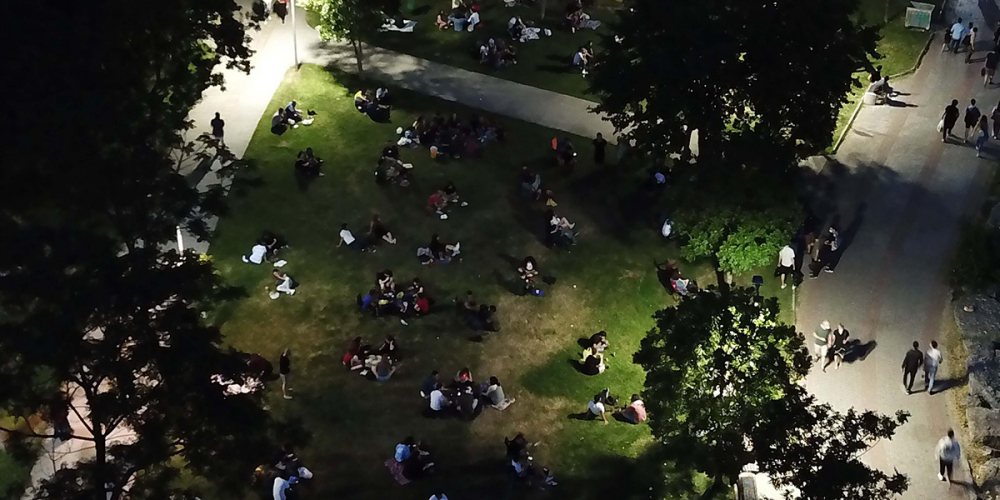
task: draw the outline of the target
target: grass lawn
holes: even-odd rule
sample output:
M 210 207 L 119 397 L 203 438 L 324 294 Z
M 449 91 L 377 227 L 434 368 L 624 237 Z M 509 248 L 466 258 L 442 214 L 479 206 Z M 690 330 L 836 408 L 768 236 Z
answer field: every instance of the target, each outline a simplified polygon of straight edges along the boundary
M 507 129 L 507 141 L 488 145 L 485 158 L 443 162 L 431 160 L 426 149 L 402 149 L 403 160 L 415 164 L 412 186 L 407 188 L 375 186 L 371 172 L 382 146 L 418 114 L 453 113 L 467 118 L 473 112 L 451 103 L 398 90 L 391 123 L 376 124 L 354 110 L 348 77 L 309 65 L 290 71 L 268 110 L 295 98 L 302 108 L 318 110 L 317 123 L 276 136 L 269 132 L 269 115 L 262 118 L 246 155 L 257 162 L 262 185 L 230 197 L 232 212 L 220 221 L 210 256 L 228 282 L 245 287 L 248 297 L 220 307 L 213 316 L 229 343 L 243 350 L 260 353 L 275 362 L 284 346 L 293 350 L 294 399 L 285 402 L 274 384 L 268 396 L 270 407 L 282 417 L 301 421 L 312 439 L 299 453 L 318 477 L 305 492 L 310 498 L 426 498 L 437 488 L 456 498 L 492 498 L 506 495 L 503 437 L 522 431 L 537 445 L 535 462 L 550 466 L 561 484 L 551 492 L 530 492 L 527 497 L 590 498 L 643 494 L 649 482 L 667 482 L 679 499 L 700 485 L 688 475 L 655 473 L 631 460 L 647 451 L 652 441 L 647 427 L 571 420 L 566 416 L 584 410 L 587 401 L 606 386 L 623 398 L 642 389 L 644 373 L 630 361 L 656 310 L 675 303 L 658 282 L 652 262 L 676 258 L 676 247 L 661 240 L 653 221 L 634 215 L 633 196 L 642 174 L 618 164 L 600 168 L 592 164 L 589 140 L 575 138 L 581 161 L 574 172 L 558 171 L 550 162 L 549 140 L 557 133 L 536 125 L 495 117 Z M 420 413 L 427 403 L 418 396 L 419 383 L 434 368 L 447 380 L 466 365 L 479 381 L 497 375 L 516 402 L 503 413 L 488 408 L 473 422 L 425 419 Z M 354 296 L 374 286 L 375 272 L 389 268 L 401 285 L 418 276 L 436 303 L 438 310 L 403 327 L 395 317 L 374 319 L 358 313 Z M 539 240 L 544 224 L 540 206 L 528 206 L 515 194 L 515 174 L 522 164 L 537 169 L 559 200 L 558 212 L 572 219 L 583 234 L 572 251 L 546 249 Z M 395 334 L 404 359 L 390 381 L 379 384 L 345 371 L 340 360 L 350 339 L 359 334 L 377 347 L 386 334 Z M 239 261 L 264 230 L 276 231 L 290 240 L 286 270 L 302 284 L 295 295 L 270 301 L 264 287 L 274 287 L 268 266 L 252 266 Z M 437 454 L 438 474 L 400 488 L 382 467 L 396 443 L 409 434 L 421 439 Z M 471 289 L 481 302 L 497 304 L 502 331 L 476 343 L 455 313 L 451 299 Z M 335 247 L 341 222 L 348 222 L 356 233 L 365 233 L 370 215 L 376 212 L 399 239 L 397 246 L 381 245 L 375 254 Z M 596 378 L 582 375 L 570 364 L 579 354 L 578 339 L 606 329 L 611 339 L 609 370 Z M 517 282 L 512 262 L 530 253 L 538 259 L 543 275 L 557 278 L 541 298 L 512 294 Z M 438 232 L 445 241 L 461 241 L 464 261 L 430 268 L 419 265 L 414 252 Z M 298 191 L 291 172 L 295 152 L 310 146 L 325 160 L 325 174 L 305 192 Z M 424 209 L 427 196 L 451 179 L 470 206 L 456 209 L 447 221 L 428 215 Z M 715 276 L 705 263 L 682 264 L 685 274 L 707 285 Z M 776 285 L 768 282 L 763 292 L 776 293 Z
M 541 19 L 540 1 L 534 6 L 504 7 L 502 1 L 479 2 L 482 25 L 474 32 L 457 32 L 453 29 L 442 31 L 435 28 L 434 22 L 440 9 L 450 14 L 451 0 L 417 0 L 412 11 L 408 10 L 404 1 L 404 17 L 418 21 L 413 33 L 381 33 L 375 43 L 384 47 L 475 72 L 485 73 L 509 80 L 569 95 L 595 100 L 594 96 L 587 94 L 588 81 L 578 71 L 571 67 L 572 58 L 580 46 L 592 41 L 599 46 L 598 31 L 588 29 L 572 33 L 562 26 L 565 2 L 558 0 L 548 0 L 546 17 Z M 474 52 L 486 40 L 494 38 L 508 42 L 507 23 L 512 16 L 519 16 L 530 26 L 550 29 L 553 35 L 522 43 L 513 42 L 518 54 L 518 64 L 494 70 L 480 64 Z M 613 8 L 622 5 L 614 0 L 599 0 L 584 10 L 594 19 L 609 20 L 615 17 Z M 600 31 L 608 25 L 603 24 Z
M 915 63 L 926 43 L 929 33 L 904 27 L 904 11 L 909 2 L 904 0 L 890 0 L 890 16 L 895 15 L 893 19 L 882 27 L 880 31 L 882 38 L 878 44 L 878 52 L 885 57 L 875 63 L 883 66 L 883 75 L 894 75 L 909 71 Z M 853 89 L 847 101 L 841 108 L 833 138 L 834 143 L 838 140 L 867 87 L 868 77 L 867 73 L 858 73 L 858 77 L 862 83 L 862 87 Z M 866 21 L 873 24 L 882 22 L 886 3 L 882 0 L 864 0 L 862 4 L 861 14 Z M 940 3 L 933 0 L 927 3 Z

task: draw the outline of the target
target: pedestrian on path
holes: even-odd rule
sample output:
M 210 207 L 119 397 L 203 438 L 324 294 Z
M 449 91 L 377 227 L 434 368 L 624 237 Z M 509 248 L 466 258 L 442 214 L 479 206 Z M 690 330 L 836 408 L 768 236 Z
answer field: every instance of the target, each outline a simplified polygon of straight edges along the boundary
M 817 362 L 827 357 L 828 348 L 831 331 L 831 326 L 828 320 L 823 320 L 814 332 L 814 361 Z
M 794 277 L 795 267 L 795 252 L 790 245 L 786 244 L 779 252 L 777 266 L 775 272 L 776 276 L 780 276 L 781 289 L 786 289 L 786 276 L 792 275 L 792 285 L 795 289 Z
M 283 25 L 288 12 L 287 7 L 286 0 L 275 0 L 272 7 L 273 12 L 278 15 L 281 21 Z
M 980 117 L 977 129 L 977 134 L 975 142 L 976 152 L 977 158 L 982 158 L 982 151 L 988 141 L 989 135 L 989 127 L 988 118 L 984 115 Z
M 986 55 L 984 62 L 984 67 L 982 71 L 984 79 L 984 87 L 992 85 L 1000 57 L 995 48 Z
M 971 63 L 972 56 L 975 51 L 975 46 L 978 34 L 978 28 L 973 27 L 973 23 L 970 21 L 969 26 L 968 42 L 969 46 L 965 61 L 967 63 Z
M 950 105 L 945 108 L 941 118 L 943 123 L 942 136 L 942 142 L 947 142 L 947 138 L 953 135 L 953 129 L 960 115 L 960 112 L 958 106 L 959 102 L 957 99 L 953 99 Z
M 931 341 L 931 346 L 926 352 L 924 358 L 924 368 L 925 384 L 928 394 L 933 394 L 933 389 L 936 378 L 936 374 L 939 366 L 943 360 L 943 356 L 936 341 Z
M 287 393 L 292 391 L 288 385 L 290 374 L 290 349 L 286 348 L 281 355 L 279 359 L 279 376 L 281 380 L 281 388 L 284 399 L 292 399 L 292 397 Z
M 978 123 L 980 118 L 983 115 L 976 105 L 976 100 L 971 98 L 970 104 L 965 111 L 964 123 L 965 125 L 964 142 L 968 143 L 970 132 L 973 132 Z
M 819 249 L 818 255 L 818 259 L 814 264 L 814 268 L 811 276 L 813 279 L 817 278 L 820 272 L 824 271 L 828 273 L 833 273 L 838 259 L 838 252 L 840 249 L 840 233 L 833 224 L 828 229 L 827 234 Z
M 991 117 L 993 124 L 993 139 L 1000 139 L 1000 104 L 996 105 L 991 112 Z
M 996 47 L 1000 47 L 1000 22 L 998 22 L 995 30 L 993 36 L 994 51 L 996 51 Z
M 836 330 L 831 331 L 828 336 L 827 349 L 827 359 L 822 369 L 825 373 L 827 367 L 831 364 L 835 362 L 835 369 L 839 369 L 842 365 L 847 348 L 847 344 L 850 334 L 841 322 Z
M 222 120 L 219 112 L 215 112 L 215 117 L 210 123 L 212 130 L 212 134 L 218 141 L 221 146 L 225 146 L 224 139 L 224 126 L 225 122 Z
M 607 140 L 603 138 L 602 133 L 598 132 L 595 139 L 592 142 L 594 149 L 594 161 L 596 165 L 601 165 L 605 162 L 606 152 Z
M 950 483 L 952 479 L 954 464 L 960 460 L 961 454 L 961 448 L 958 442 L 954 438 L 954 431 L 949 429 L 946 436 L 941 438 L 936 446 L 935 455 L 939 462 L 939 468 L 938 479 L 941 481 L 947 481 Z
M 914 341 L 912 345 L 912 349 L 907 352 L 902 363 L 901 368 L 903 372 L 903 379 L 902 383 L 905 391 L 908 395 L 912 393 L 912 387 L 918 368 L 924 363 L 924 354 L 920 351 L 918 342 Z
M 950 35 L 949 48 L 953 53 L 957 54 L 964 36 L 965 29 L 961 18 L 958 18 L 956 22 L 950 27 Z

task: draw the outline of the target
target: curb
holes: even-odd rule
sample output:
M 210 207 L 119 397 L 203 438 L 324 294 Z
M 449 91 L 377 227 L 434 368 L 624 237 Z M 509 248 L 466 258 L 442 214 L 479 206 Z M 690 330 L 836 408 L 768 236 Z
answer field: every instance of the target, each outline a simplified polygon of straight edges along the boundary
M 889 75 L 889 79 L 898 78 L 909 75 L 915 72 L 921 64 L 923 59 L 928 51 L 934 38 L 934 30 L 930 30 L 928 37 L 924 45 L 915 62 L 911 68 L 898 74 Z M 850 131 L 855 120 L 859 112 L 863 105 L 863 98 L 857 102 L 855 109 L 842 132 L 833 146 L 827 154 L 835 154 L 844 141 L 848 132 Z

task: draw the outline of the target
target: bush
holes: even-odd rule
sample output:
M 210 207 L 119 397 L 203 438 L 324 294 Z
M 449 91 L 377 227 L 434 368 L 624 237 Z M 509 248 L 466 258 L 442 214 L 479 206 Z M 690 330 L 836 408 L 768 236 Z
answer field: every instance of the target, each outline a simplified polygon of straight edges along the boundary
M 964 221 L 961 226 L 959 240 L 952 260 L 950 282 L 952 289 L 975 292 L 980 291 L 997 282 L 1000 277 L 1000 254 L 998 246 L 998 235 L 997 230 L 972 221 Z
M 0 450 L 0 499 L 8 499 L 19 498 L 21 494 L 26 486 L 30 471 L 29 465 L 19 461 L 5 451 Z

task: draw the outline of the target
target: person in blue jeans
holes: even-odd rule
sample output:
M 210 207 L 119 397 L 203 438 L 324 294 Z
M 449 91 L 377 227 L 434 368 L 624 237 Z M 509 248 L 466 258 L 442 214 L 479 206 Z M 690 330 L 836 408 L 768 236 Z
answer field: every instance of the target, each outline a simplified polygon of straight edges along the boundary
M 965 28 L 962 23 L 962 19 L 958 18 L 956 22 L 951 26 L 950 31 L 949 49 L 954 53 L 958 53 L 962 40 L 965 35 Z

